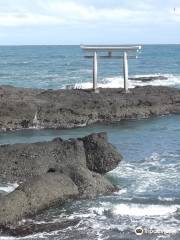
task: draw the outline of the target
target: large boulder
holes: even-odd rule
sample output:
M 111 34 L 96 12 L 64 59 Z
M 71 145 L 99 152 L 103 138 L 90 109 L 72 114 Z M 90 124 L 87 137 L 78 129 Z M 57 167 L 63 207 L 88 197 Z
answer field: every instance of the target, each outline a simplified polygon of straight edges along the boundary
M 66 174 L 68 174 L 69 169 L 72 167 L 81 166 L 86 167 L 86 159 L 83 142 L 79 140 L 75 139 L 64 141 L 59 138 L 53 140 L 48 142 L 41 142 L 29 144 L 24 144 L 4 145 L 0 146 L 0 177 L 12 182 L 13 181 L 19 181 L 17 182 L 25 181 L 29 177 L 37 176 L 51 172 L 60 172 Z
M 40 211 L 55 204 L 62 204 L 66 200 L 73 197 L 77 196 L 79 193 L 77 186 L 75 184 L 70 178 L 63 174 L 55 174 L 49 173 L 44 175 L 35 177 L 20 185 L 17 189 L 0 200 L 0 225 L 12 224 L 24 217 L 27 216 L 33 215 L 39 211 Z
M 86 168 L 78 167 L 80 168 L 74 169 L 73 170 L 70 176 L 74 182 L 78 187 L 79 193 L 81 198 L 92 198 L 99 194 L 105 194 L 113 192 L 118 189 L 103 176 L 97 173 L 91 171 Z
M 19 187 L 9 194 L 0 198 L 0 224 L 5 230 L 8 224 L 14 224 L 19 220 L 25 217 L 33 215 L 44 209 L 56 204 L 63 204 L 68 198 L 92 198 L 99 194 L 106 194 L 118 190 L 105 176 L 101 175 L 115 168 L 122 158 L 122 157 L 112 145 L 108 142 L 106 133 L 99 133 L 97 134 L 92 134 L 86 137 L 77 139 L 64 140 L 57 138 L 50 142 L 46 142 L 27 144 L 17 144 L 0 146 L 0 178 L 4 178 L 8 181 L 17 181 L 20 183 Z
M 18 181 L 20 182 L 25 180 L 29 177 L 37 176 L 51 172 L 59 172 L 64 174 L 69 175 L 71 169 L 77 169 L 81 167 L 86 168 L 86 165 L 89 170 L 97 172 L 103 174 L 115 168 L 121 160 L 122 156 L 112 144 L 108 143 L 107 134 L 105 133 L 96 133 L 80 139 L 76 139 L 62 140 L 61 138 L 57 138 L 51 141 L 47 142 L 41 142 L 28 144 L 24 144 L 4 145 L 0 146 L 0 177 L 5 179 L 9 181 Z
M 111 144 L 108 142 L 106 133 L 96 133 L 85 137 L 82 140 L 84 144 L 87 165 L 90 170 L 96 172 L 103 174 L 108 172 L 116 168 L 119 162 L 122 158 L 122 156 L 118 153 L 116 148 Z

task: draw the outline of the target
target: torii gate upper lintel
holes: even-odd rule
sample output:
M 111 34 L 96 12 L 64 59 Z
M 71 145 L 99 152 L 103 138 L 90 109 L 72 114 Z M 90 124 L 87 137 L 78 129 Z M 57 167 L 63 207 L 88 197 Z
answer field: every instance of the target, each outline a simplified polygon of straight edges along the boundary
M 128 53 L 137 52 L 141 49 L 141 46 L 139 45 L 80 45 L 81 48 L 85 51 L 89 52 L 93 52 L 93 55 L 87 56 L 84 58 L 93 59 L 93 89 L 96 93 L 97 91 L 97 64 L 98 58 L 103 59 L 109 59 L 107 58 L 116 59 L 123 59 L 123 64 L 124 84 L 124 89 L 127 94 L 128 90 L 128 58 L 131 59 L 136 58 L 136 56 L 128 56 Z M 118 52 L 122 54 L 120 56 L 119 56 L 111 54 L 114 52 Z M 108 54 L 106 55 L 102 55 L 98 56 L 99 51 L 100 53 L 104 52 Z

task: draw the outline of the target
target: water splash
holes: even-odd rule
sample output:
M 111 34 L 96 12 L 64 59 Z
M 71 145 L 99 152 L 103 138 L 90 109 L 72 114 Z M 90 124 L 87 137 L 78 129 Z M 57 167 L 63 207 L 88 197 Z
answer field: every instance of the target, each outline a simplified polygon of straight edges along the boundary
M 130 76 L 134 78 L 134 80 L 129 80 L 128 82 L 129 88 L 134 88 L 137 86 L 145 86 L 149 85 L 156 86 L 166 86 L 179 87 L 180 85 L 180 77 L 179 75 L 167 74 L 160 74 L 162 75 L 156 74 L 145 74 L 141 75 L 136 75 Z M 113 76 L 115 77 L 111 77 L 105 78 L 103 79 L 98 82 L 98 87 L 107 88 L 123 88 L 124 86 L 124 80 L 122 76 Z M 81 83 L 76 83 L 74 86 L 74 88 L 85 89 L 92 88 L 92 82 L 83 82 Z M 141 77 L 150 78 L 152 77 L 152 81 L 141 81 L 140 78 L 143 78 Z M 164 79 L 161 79 L 161 77 L 164 77 Z M 155 77 L 158 79 L 153 79 Z
M 39 129 L 40 125 L 40 121 L 38 120 L 38 116 L 36 111 L 33 121 L 33 127 L 37 129 Z

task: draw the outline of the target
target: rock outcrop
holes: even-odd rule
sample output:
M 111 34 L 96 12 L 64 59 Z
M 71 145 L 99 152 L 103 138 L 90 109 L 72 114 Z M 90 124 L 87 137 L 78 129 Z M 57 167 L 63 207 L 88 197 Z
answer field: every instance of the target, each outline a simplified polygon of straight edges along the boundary
M 5 225 L 9 223 L 13 223 L 27 215 L 33 215 L 42 210 L 52 205 L 57 202 L 60 204 L 64 203 L 64 201 L 79 194 L 77 186 L 73 182 L 70 178 L 63 174 L 55 174 L 49 173 L 41 176 L 37 176 L 28 180 L 24 183 L 19 186 L 16 190 L 9 194 L 4 197 L 0 202 L 0 224 Z
M 124 93 L 123 89 L 101 89 L 98 94 L 88 90 L 80 90 L 76 89 L 72 90 L 56 90 L 30 89 L 18 88 L 7 86 L 0 86 L 0 130 L 2 131 L 34 127 L 35 128 L 70 128 L 87 125 L 98 122 L 107 122 L 120 121 L 121 119 L 140 118 L 146 118 L 150 116 L 154 116 L 163 115 L 171 113 L 180 113 L 180 90 L 175 88 L 156 86 L 137 87 L 133 89 L 127 94 Z M 144 79 L 146 82 L 148 79 Z
M 103 174 L 115 168 L 123 157 L 117 152 L 116 148 L 107 142 L 107 137 L 105 133 L 100 133 L 96 134 L 92 134 L 86 137 L 78 139 L 63 140 L 59 138 L 57 138 L 50 142 L 43 142 L 28 144 L 22 144 L 6 145 L 0 146 L 0 177 L 5 179 L 8 181 L 16 181 L 21 184 L 12 192 L 0 199 L 0 224 L 3 229 L 7 228 L 7 225 L 15 224 L 16 222 L 24 217 L 33 215 L 44 209 L 56 204 L 61 204 L 68 199 L 75 198 L 91 198 L 97 195 L 115 191 L 117 188 L 102 175 Z
M 158 75 L 156 76 L 151 76 L 137 77 L 130 77 L 129 80 L 138 81 L 145 82 L 149 82 L 157 80 L 168 80 L 168 77 L 162 76 L 163 75 Z
M 5 237 L 6 235 L 7 237 L 5 239 L 9 236 L 18 237 L 18 239 L 21 239 L 21 237 L 25 237 L 28 235 L 33 235 L 42 232 L 50 233 L 50 232 L 63 230 L 69 227 L 78 226 L 76 225 L 80 223 L 80 219 L 78 218 L 74 219 L 60 220 L 56 222 L 49 222 L 39 223 L 37 224 L 32 221 L 28 221 L 28 220 L 24 223 L 18 224 L 20 225 L 10 226 L 11 227 L 7 226 L 4 225 L 0 227 L 1 231 Z

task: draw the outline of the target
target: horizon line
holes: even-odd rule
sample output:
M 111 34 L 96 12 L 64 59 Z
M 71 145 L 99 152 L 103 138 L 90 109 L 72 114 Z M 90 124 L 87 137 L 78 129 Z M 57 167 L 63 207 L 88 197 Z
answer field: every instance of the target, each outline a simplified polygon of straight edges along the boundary
M 21 46 L 79 46 L 83 44 L 0 44 L 0 47 L 13 46 L 11 47 L 15 46 L 14 47 L 18 46 L 16 47 Z M 138 43 L 138 45 L 180 45 L 180 43 Z M 130 43 L 124 44 L 124 43 L 120 45 L 137 45 L 137 43 Z M 93 43 L 92 45 L 108 45 L 106 44 L 98 44 L 100 43 L 96 44 Z M 110 44 L 111 45 L 118 45 L 116 44 Z M 108 44 L 109 46 L 109 42 Z M 89 43 L 88 44 L 89 46 Z

